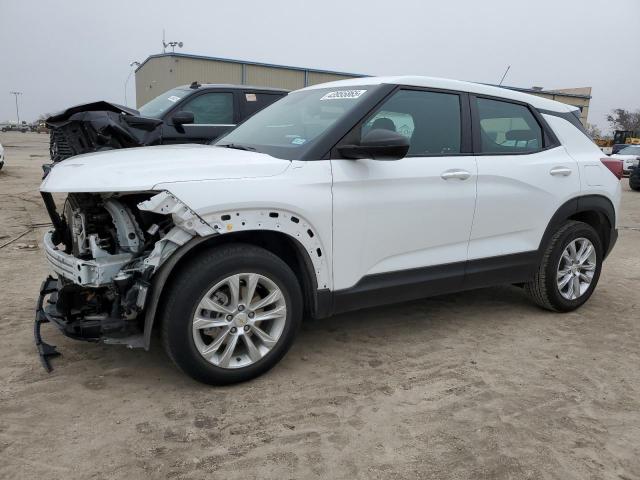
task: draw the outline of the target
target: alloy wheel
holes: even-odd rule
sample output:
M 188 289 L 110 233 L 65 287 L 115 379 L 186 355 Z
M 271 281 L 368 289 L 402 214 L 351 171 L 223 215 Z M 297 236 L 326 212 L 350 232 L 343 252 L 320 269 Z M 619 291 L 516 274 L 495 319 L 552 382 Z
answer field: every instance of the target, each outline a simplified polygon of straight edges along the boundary
M 192 333 L 194 342 L 200 354 L 209 362 L 219 367 L 229 369 L 246 367 L 257 362 L 274 348 L 285 327 L 287 315 L 287 309 L 285 297 L 276 283 L 267 277 L 256 273 L 238 273 L 230 276 L 217 283 L 200 300 L 192 320 Z
M 560 293 L 566 300 L 575 300 L 581 297 L 589 288 L 592 282 L 597 266 L 597 259 L 596 250 L 591 241 L 585 238 L 578 238 L 570 242 L 563 252 L 558 265 L 557 272 L 557 286 Z

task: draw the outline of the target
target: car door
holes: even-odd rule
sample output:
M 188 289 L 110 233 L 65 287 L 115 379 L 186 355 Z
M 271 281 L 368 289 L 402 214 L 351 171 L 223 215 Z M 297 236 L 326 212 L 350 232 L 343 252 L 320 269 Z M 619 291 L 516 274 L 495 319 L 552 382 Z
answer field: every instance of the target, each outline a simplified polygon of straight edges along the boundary
M 559 143 L 540 115 L 531 107 L 523 103 L 489 97 L 471 96 L 474 137 L 474 149 L 477 153 L 478 177 L 477 185 L 478 197 L 475 217 L 469 247 L 470 266 L 477 259 L 493 258 L 494 267 L 501 263 L 506 267 L 520 263 L 516 254 L 527 255 L 533 259 L 549 221 L 560 206 L 580 192 L 580 180 L 577 164 Z
M 186 99 L 166 116 L 163 127 L 163 144 L 182 143 L 207 143 L 219 137 L 234 127 L 237 121 L 234 95 L 232 91 L 215 91 L 194 94 Z M 193 112 L 194 122 L 190 124 L 176 125 L 171 118 L 179 111 Z
M 375 290 L 381 286 L 407 285 L 393 296 L 397 301 L 455 289 L 461 285 L 476 200 L 476 161 L 471 151 L 467 94 L 404 88 L 395 91 L 384 102 L 353 129 L 338 145 L 356 142 L 371 129 L 390 129 L 410 138 L 410 148 L 405 158 L 393 162 L 368 159 L 352 160 L 337 158 L 335 148 L 332 152 L 334 231 L 334 289 Z M 419 291 L 412 291 L 416 285 L 420 285 Z M 429 290 L 428 285 L 434 286 L 436 290 Z

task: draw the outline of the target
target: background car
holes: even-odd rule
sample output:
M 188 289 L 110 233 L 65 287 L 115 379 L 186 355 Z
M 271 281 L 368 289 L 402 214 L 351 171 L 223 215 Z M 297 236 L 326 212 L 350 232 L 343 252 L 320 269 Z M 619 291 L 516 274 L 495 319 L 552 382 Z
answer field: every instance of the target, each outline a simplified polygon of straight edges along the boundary
M 625 147 L 618 150 L 617 153 L 612 154 L 611 157 L 619 159 L 623 161 L 623 171 L 625 174 L 629 174 L 632 168 L 638 165 L 640 158 L 640 145 L 626 145 Z
M 46 123 L 51 130 L 50 153 L 53 162 L 58 162 L 75 155 L 103 150 L 164 144 L 209 143 L 235 127 L 239 123 L 287 94 L 286 90 L 242 85 L 194 84 L 177 87 L 160 95 L 136 110 L 113 103 L 102 101 L 72 107 L 47 118 Z
M 0 129 L 2 132 L 13 131 L 19 131 L 23 133 L 25 133 L 29 130 L 29 126 L 24 123 L 20 124 L 4 124 Z

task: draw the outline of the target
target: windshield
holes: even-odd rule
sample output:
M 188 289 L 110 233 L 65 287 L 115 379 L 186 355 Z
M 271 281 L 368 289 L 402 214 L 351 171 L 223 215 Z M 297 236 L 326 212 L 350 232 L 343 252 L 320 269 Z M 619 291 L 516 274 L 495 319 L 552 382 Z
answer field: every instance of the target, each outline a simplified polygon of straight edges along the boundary
M 215 143 L 219 146 L 245 147 L 280 158 L 292 160 L 299 158 L 334 124 L 348 113 L 375 88 L 371 85 L 359 87 L 314 89 L 294 92 L 276 102 L 259 112 Z
M 138 109 L 142 117 L 161 118 L 166 111 L 175 105 L 175 103 L 179 101 L 190 93 L 190 91 L 182 88 L 176 88 L 168 91 L 150 101 Z
M 631 146 L 625 147 L 621 149 L 617 152 L 617 154 L 622 155 L 640 155 L 640 145 L 636 145 L 638 146 Z

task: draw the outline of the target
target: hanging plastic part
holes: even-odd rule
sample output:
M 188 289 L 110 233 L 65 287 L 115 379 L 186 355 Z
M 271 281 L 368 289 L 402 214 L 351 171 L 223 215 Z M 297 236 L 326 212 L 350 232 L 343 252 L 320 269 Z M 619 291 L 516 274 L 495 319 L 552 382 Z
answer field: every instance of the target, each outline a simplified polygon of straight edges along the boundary
M 38 299 L 34 327 L 34 338 L 38 354 L 43 367 L 49 374 L 53 369 L 50 362 L 51 357 L 59 356 L 62 354 L 56 350 L 56 346 L 51 345 L 43 341 L 41 335 L 41 324 L 49 322 L 44 310 L 43 305 L 45 297 L 57 291 L 58 280 L 50 276 L 42 283 L 40 290 L 40 294 Z

